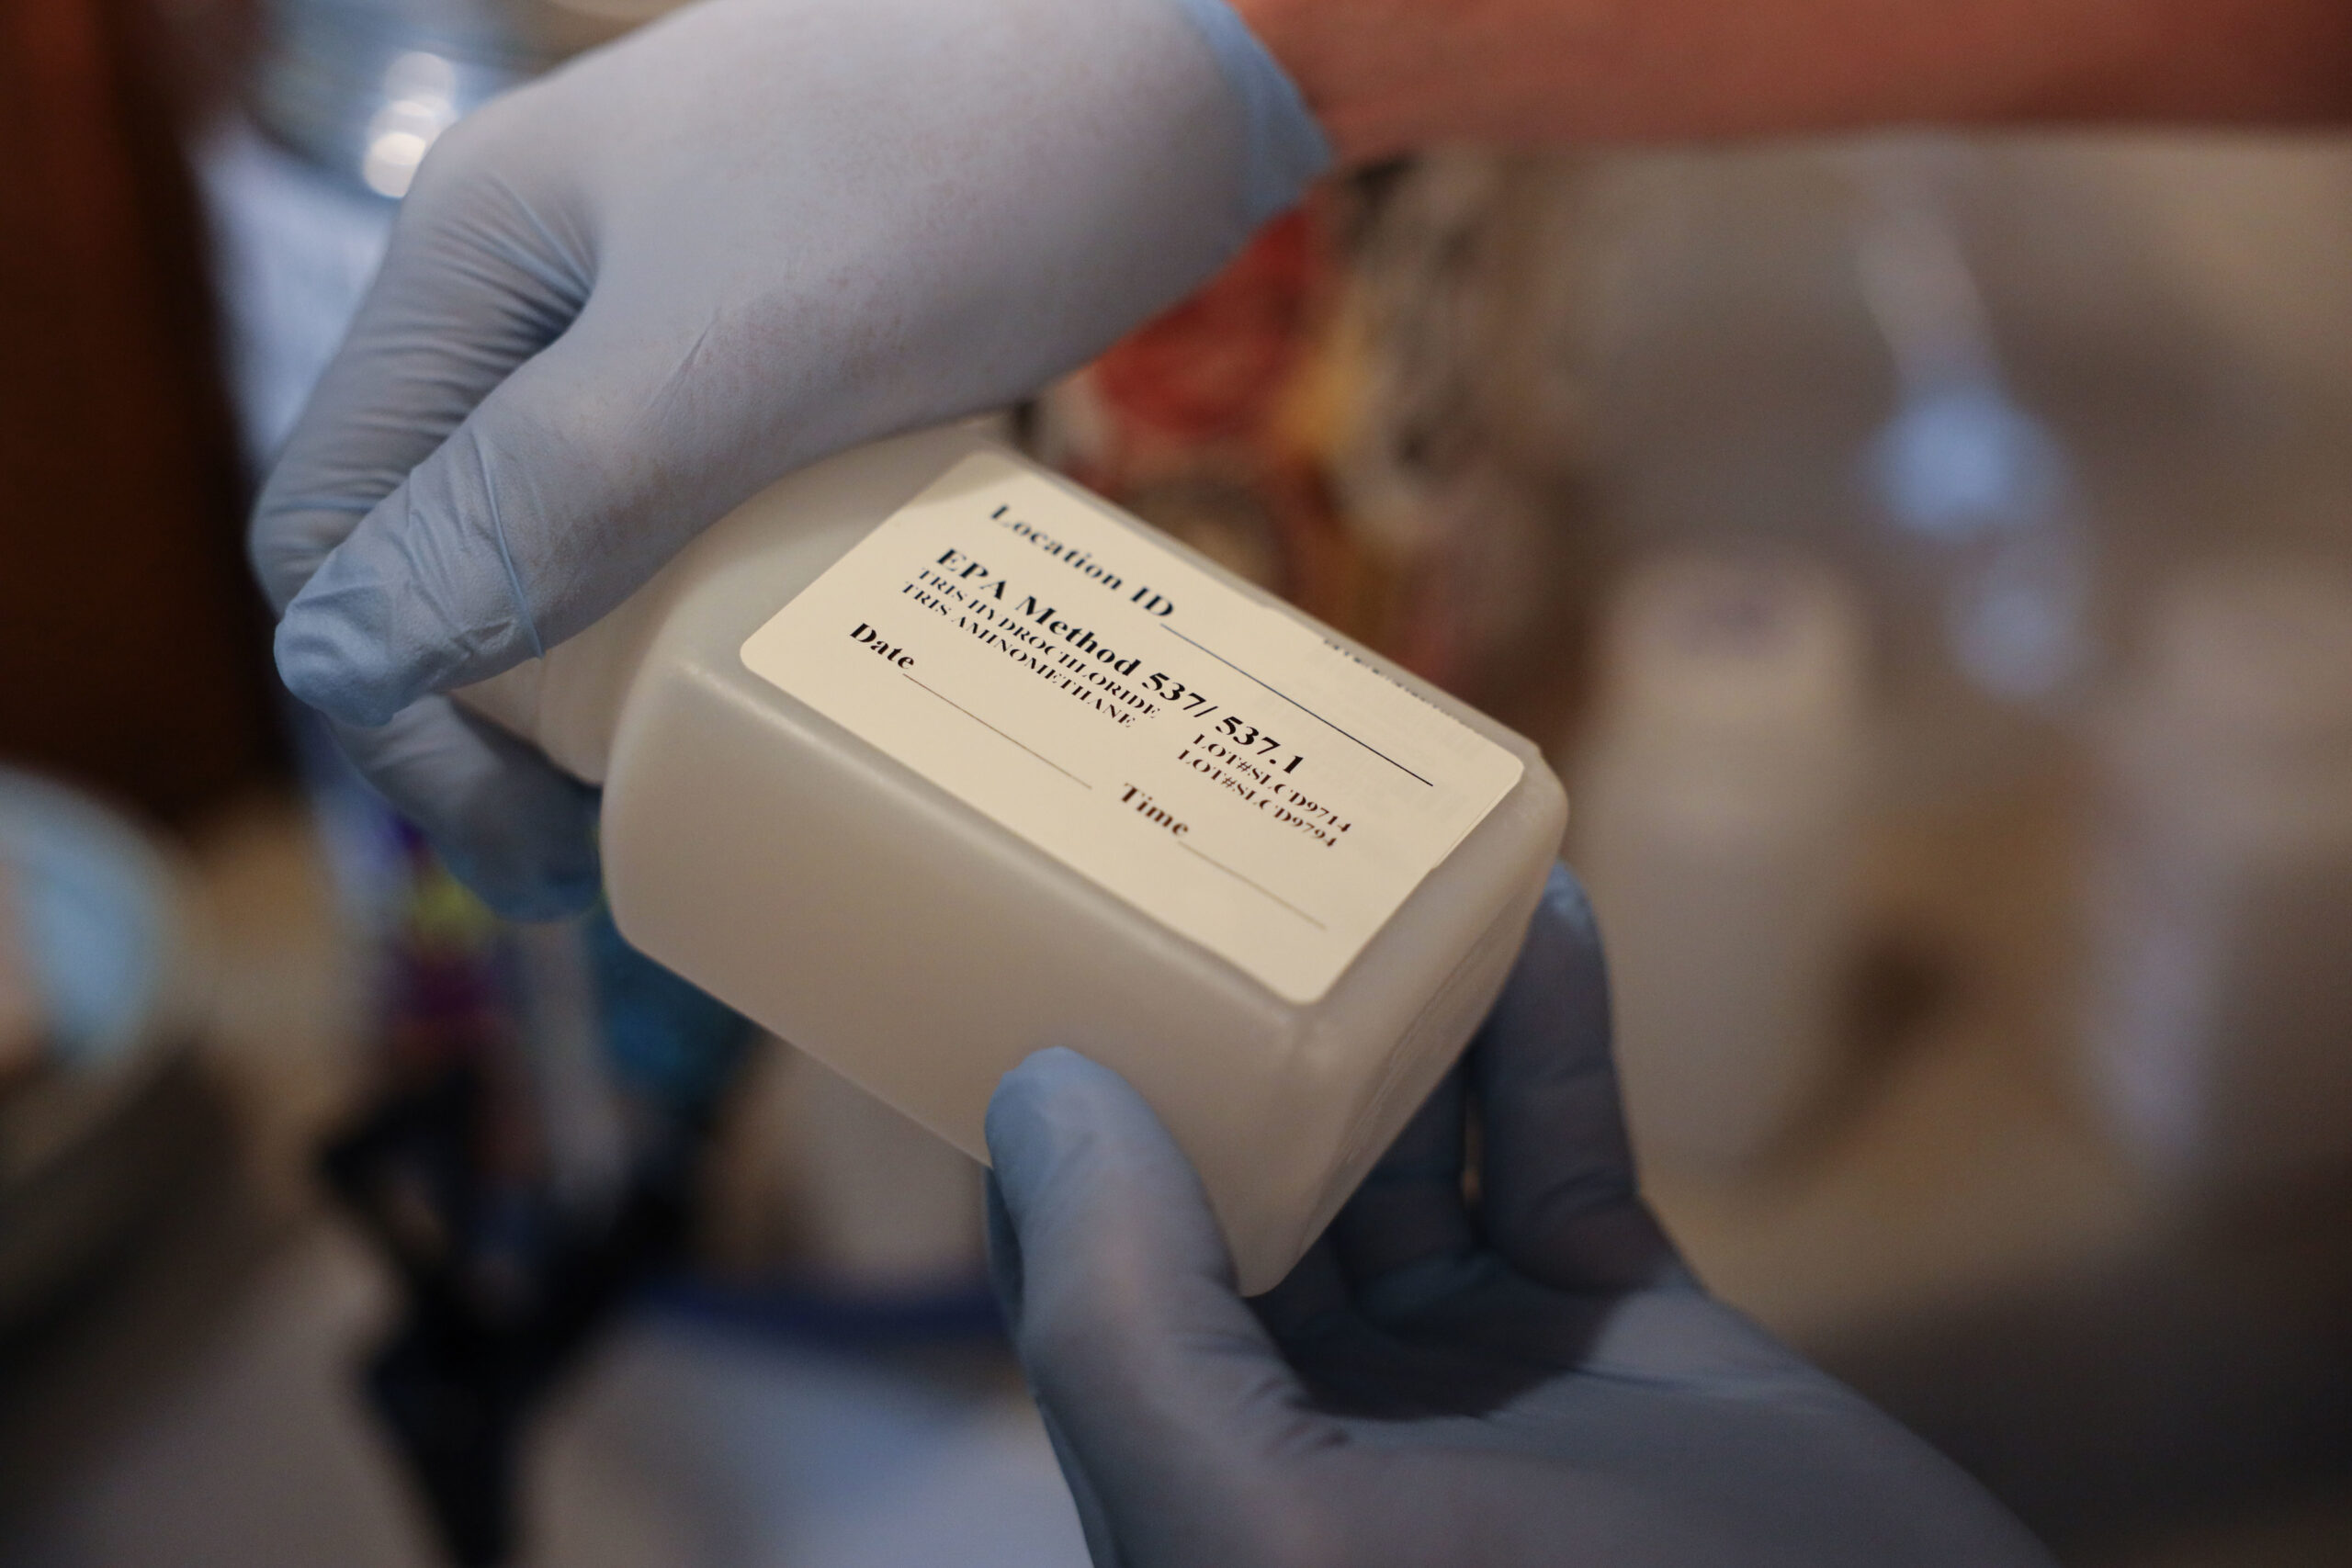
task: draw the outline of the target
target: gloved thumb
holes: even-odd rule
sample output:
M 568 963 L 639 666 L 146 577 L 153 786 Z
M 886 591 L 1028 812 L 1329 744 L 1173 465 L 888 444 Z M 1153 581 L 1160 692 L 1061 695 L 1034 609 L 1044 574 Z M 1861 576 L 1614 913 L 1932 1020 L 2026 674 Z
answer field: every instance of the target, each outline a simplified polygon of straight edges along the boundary
M 1297 1503 L 1283 1478 L 1285 1459 L 1320 1438 L 1326 1424 L 1235 1287 L 1232 1264 L 1197 1176 L 1148 1104 L 1118 1074 L 1067 1049 L 1038 1052 L 1004 1077 L 988 1108 L 987 1134 L 993 1162 L 991 1263 L 1017 1349 L 1069 1476 L 1098 1563 L 1131 1562 L 1122 1520 L 1149 1520 L 1151 1555 L 1175 1562 L 1234 1561 L 1238 1541 L 1262 1540 Z

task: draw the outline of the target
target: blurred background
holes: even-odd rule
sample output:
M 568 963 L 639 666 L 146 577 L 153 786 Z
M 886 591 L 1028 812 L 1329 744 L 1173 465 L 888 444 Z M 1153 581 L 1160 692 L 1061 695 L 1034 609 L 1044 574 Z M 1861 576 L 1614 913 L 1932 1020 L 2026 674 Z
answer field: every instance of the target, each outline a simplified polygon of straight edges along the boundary
M 1657 1202 L 1713 1286 L 1923 1432 L 2085 1568 L 2211 1568 L 2352 1562 L 2352 138 L 1882 139 L 1582 158 L 1437 152 L 1334 184 L 1266 231 L 1224 277 L 1008 421 L 1047 460 L 1542 740 L 1577 803 L 1567 849 L 1604 916 L 1635 1136 Z M 502 928 L 348 775 L 269 677 L 266 617 L 241 564 L 242 509 L 369 277 L 410 175 L 435 136 L 480 100 L 645 18 L 659 0 L 22 0 L 0 17 L 0 1562 L 16 1565 L 1082 1563 L 1074 1517 L 981 1288 L 975 1168 L 625 948 L 607 922 Z

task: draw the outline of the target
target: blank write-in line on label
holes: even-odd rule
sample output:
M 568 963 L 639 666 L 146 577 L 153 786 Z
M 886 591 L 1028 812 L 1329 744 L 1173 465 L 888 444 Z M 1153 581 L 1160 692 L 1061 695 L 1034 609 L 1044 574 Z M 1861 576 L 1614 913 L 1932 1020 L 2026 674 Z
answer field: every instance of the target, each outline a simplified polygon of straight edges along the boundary
M 1431 781 L 1368 743 L 1250 671 L 1164 622 L 1160 622 L 1160 627 L 1250 680 L 1278 698 L 1383 761 L 1429 787 L 1434 787 Z
M 1249 877 L 1182 840 L 1175 840 L 1176 846 L 1256 891 L 1320 931 L 1329 931 L 1324 923 Z
M 901 676 L 918 687 L 1083 787 L 1092 789 L 1091 784 L 912 675 L 900 669 Z M 1176 846 L 1255 891 L 1320 931 L 1328 931 L 1326 924 L 1257 882 L 1192 846 L 1178 840 Z
M 1092 786 L 1090 783 L 988 721 L 963 705 L 900 669 L 899 673 L 910 682 L 1065 776 L 1091 790 Z

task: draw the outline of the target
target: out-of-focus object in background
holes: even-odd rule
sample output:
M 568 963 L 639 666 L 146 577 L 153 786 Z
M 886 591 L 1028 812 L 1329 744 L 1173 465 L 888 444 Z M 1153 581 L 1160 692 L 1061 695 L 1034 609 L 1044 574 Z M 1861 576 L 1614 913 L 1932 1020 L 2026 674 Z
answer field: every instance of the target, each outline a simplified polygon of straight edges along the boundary
M 854 1291 L 904 1297 L 968 1290 L 980 1283 L 986 1265 L 982 1254 L 982 1179 L 980 1166 L 852 1083 L 814 1061 L 800 1062 L 788 1150 L 796 1170 L 805 1260 L 813 1270 Z
M 208 951 L 201 921 L 185 892 L 182 874 L 156 842 L 124 818 L 72 791 L 20 773 L 0 769 L 0 886 L 10 890 L 17 942 L 13 973 L 0 976 L 17 1024 L 38 1021 L 30 1061 L 19 1059 L 0 1100 L 0 1331 L 28 1320 L 86 1269 L 102 1261 L 159 1200 L 190 1149 L 175 1117 L 172 1089 L 207 998 Z
M 1822 570 L 1783 559 L 1687 553 L 1650 561 L 1632 573 L 1606 618 L 1599 716 L 1574 775 L 1570 858 L 1587 882 L 1608 937 L 1621 1067 L 1632 1125 L 1644 1157 L 1712 1175 L 1727 1174 L 1776 1150 L 1817 1100 L 1834 1067 L 1841 987 L 1857 932 L 1852 871 L 1865 754 L 1864 638 L 1860 613 L 1841 582 Z
M 1528 665 L 1555 666 L 1581 650 L 1590 622 L 1589 465 L 1583 364 L 1563 347 L 1578 337 L 1585 250 L 1561 232 L 1577 217 L 1588 167 L 1582 160 L 1457 149 L 1428 153 L 1358 182 L 1347 224 L 1350 243 L 1325 342 L 1295 411 L 1297 427 L 1318 453 L 1336 510 L 1351 534 L 1398 571 L 1384 646 L 1403 663 L 1480 704 L 1507 706 L 1524 697 Z
M 1362 627 L 1364 564 L 1351 552 L 1288 416 L 1325 331 L 1340 257 L 1327 195 L 1268 225 L 1210 284 L 1124 338 L 1092 364 L 1049 389 L 1035 406 L 1035 446 L 1040 457 L 1246 578 L 1283 594 L 1346 631 Z
M 442 131 L 481 102 L 537 73 L 548 52 L 534 34 L 521 6 L 492 0 L 270 0 L 265 43 L 251 81 L 250 109 L 261 127 L 318 167 L 385 197 L 404 196 L 420 162 Z
M 2192 1190 L 2226 1193 L 2352 1168 L 2352 577 L 2338 559 L 2276 557 L 2186 569 L 2148 607 L 2144 654 L 2101 736 L 2089 911 L 2093 946 L 2084 1047 L 2091 1087 L 2117 1133 L 2158 1174 Z
M 1218 278 L 1041 397 L 1034 422 L 1035 455 L 1226 565 L 1457 694 L 1513 718 L 1532 660 L 1555 661 L 1585 624 L 1583 600 L 1564 607 L 1560 586 L 1592 581 L 1562 566 L 1583 540 L 1581 381 L 1550 354 L 1577 316 L 1554 231 L 1573 204 L 1581 164 L 1464 152 L 1426 155 L 1317 190 L 1302 210 L 1274 220 Z
M 1865 451 L 1864 479 L 1916 570 L 1931 580 L 1950 671 L 1961 679 L 1922 718 L 1911 745 L 1927 748 L 1952 773 L 1983 773 L 2000 753 L 1984 737 L 2036 710 L 2060 707 L 2077 691 L 2090 660 L 2091 547 L 2073 465 L 2052 428 L 2016 400 L 2002 370 L 1985 304 L 1970 266 L 1944 186 L 1970 153 L 1953 142 L 1875 142 L 1849 153 L 1860 197 L 1854 238 L 1864 301 L 1889 347 L 1896 373 L 1899 404 Z
M 702 1248 L 729 1291 L 758 1290 L 781 1312 L 797 1298 L 846 1317 L 859 1310 L 900 1322 L 965 1305 L 989 1318 L 982 1249 L 982 1172 L 976 1162 L 820 1063 L 771 1038 L 744 1078 L 721 1133 L 706 1192 Z
M 359 189 L 259 134 L 241 118 L 222 117 L 193 149 L 196 172 L 209 216 L 225 362 L 247 465 L 255 475 L 266 470 L 344 334 L 384 254 L 397 204 Z
M 6 862 L 0 862 L 0 1096 L 5 1096 L 12 1085 L 29 1077 L 40 1061 L 45 1018 L 18 918 L 13 874 Z
M 729 1011 L 624 945 L 602 912 L 568 923 L 519 927 L 499 923 L 434 859 L 413 830 L 392 826 L 386 847 L 408 870 L 379 878 L 397 895 L 384 917 L 383 1055 L 373 1101 L 326 1153 L 328 1179 L 403 1281 L 402 1317 L 368 1362 L 368 1393 L 396 1441 L 450 1557 L 466 1564 L 506 1562 L 514 1548 L 516 1473 L 521 1447 L 551 1389 L 638 1286 L 676 1257 L 699 1138 L 730 1076 L 745 1030 Z
M 95 0 L 10 6 L 0 35 L 0 750 L 8 760 L 94 784 L 124 802 L 185 821 L 252 783 L 273 760 L 265 635 L 238 542 L 239 479 L 227 410 L 214 378 L 197 215 L 173 131 L 147 7 Z

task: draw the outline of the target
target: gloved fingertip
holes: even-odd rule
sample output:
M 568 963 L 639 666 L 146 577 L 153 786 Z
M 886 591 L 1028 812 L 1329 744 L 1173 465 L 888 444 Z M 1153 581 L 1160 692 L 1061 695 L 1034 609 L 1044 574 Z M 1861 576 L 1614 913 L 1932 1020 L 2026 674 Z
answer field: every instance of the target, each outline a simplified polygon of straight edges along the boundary
M 566 919 L 595 906 L 603 881 L 597 838 L 600 792 L 561 773 L 529 744 L 457 708 L 448 698 L 430 695 L 401 710 L 381 727 L 367 728 L 330 721 L 327 728 L 361 775 L 428 838 L 451 874 L 503 919 L 530 922 Z
M 1550 870 L 1541 901 L 1544 916 L 1562 926 L 1568 934 L 1587 941 L 1598 939 L 1598 921 L 1588 893 L 1576 874 L 1564 863 L 1555 862 Z
M 1033 1054 L 1005 1076 L 990 1100 L 984 1129 L 1008 1217 L 1021 1234 L 1042 1227 L 1067 1244 L 1083 1236 L 1101 1268 L 1112 1253 L 1153 1255 L 1152 1268 L 1165 1267 L 1181 1255 L 1184 1265 L 1214 1271 L 1224 1265 L 1225 1250 L 1193 1168 L 1149 1104 L 1120 1074 L 1069 1049 L 1053 1048 Z
M 1068 1150 L 1081 1129 L 1121 1112 L 1150 1114 L 1134 1090 L 1118 1074 L 1066 1047 L 1050 1047 L 1032 1054 L 1001 1078 L 988 1106 L 983 1128 L 994 1166 L 1015 1204 L 1025 1196 L 1038 1171 Z
M 1554 863 L 1529 924 L 1527 934 L 1496 1011 L 1497 1021 L 1519 1012 L 1532 1003 L 1555 1001 L 1566 992 L 1588 993 L 1606 998 L 1605 964 L 1598 916 L 1581 882 L 1565 863 Z M 1605 1000 L 1598 1024 L 1604 1049 L 1607 1034 Z
M 307 602 L 299 594 L 277 627 L 272 649 L 280 679 L 292 694 L 308 705 L 345 723 L 373 729 L 387 724 L 416 696 L 384 665 L 380 641 L 364 635 L 333 607 Z
M 1177 0 L 1215 55 L 1222 73 L 1238 97 L 1244 118 L 1246 156 L 1241 190 L 1246 221 L 1252 227 L 1297 204 L 1309 183 L 1328 171 L 1335 161 L 1334 149 L 1300 88 L 1227 0 Z
M 1007 1105 L 1009 1114 L 1013 1109 L 1073 1094 L 1102 1093 L 1114 1088 L 1133 1093 L 1121 1076 L 1068 1047 L 1055 1046 L 1035 1051 L 1004 1075 L 991 1101 L 991 1111 L 1001 1100 Z
M 1083 1516 L 1091 1495 L 1141 1499 L 1169 1470 L 1202 1452 L 1269 1454 L 1297 1432 L 1295 1381 L 1270 1337 L 1236 1291 L 1230 1259 L 1199 1178 L 1145 1099 L 1117 1073 L 1069 1050 L 1043 1050 L 1005 1074 L 991 1100 L 985 1126 L 993 1161 L 990 1237 L 991 1280 Z M 1113 1540 L 1098 1512 L 1088 1529 L 1099 1547 Z

